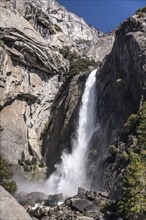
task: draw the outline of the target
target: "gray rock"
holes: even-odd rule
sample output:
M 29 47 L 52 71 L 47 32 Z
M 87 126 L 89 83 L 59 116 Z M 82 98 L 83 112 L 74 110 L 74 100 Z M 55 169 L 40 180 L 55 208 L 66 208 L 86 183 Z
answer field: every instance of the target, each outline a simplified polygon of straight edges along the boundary
M 86 193 L 86 197 L 90 200 L 92 201 L 95 200 L 97 196 L 97 192 L 91 191 L 87 191 Z
M 67 198 L 64 202 L 64 203 L 66 206 L 70 206 L 72 203 L 72 202 L 71 198 Z
M 79 187 L 78 190 L 78 196 L 85 197 L 86 191 L 83 187 Z
M 48 206 L 53 207 L 58 205 L 58 202 L 62 202 L 63 200 L 63 194 L 61 193 L 59 194 L 49 195 L 47 199 L 44 200 L 44 204 Z
M 74 198 L 70 200 L 72 200 L 72 202 L 71 207 L 82 212 L 84 211 L 86 207 L 90 205 L 92 203 L 90 201 L 86 199 Z
M 80 216 L 82 217 L 77 217 L 77 220 L 95 220 L 93 218 L 84 216 Z
M 0 219 L 3 220 L 25 220 L 32 220 L 32 219 L 22 206 L 18 203 L 14 197 L 10 194 L 1 186 L 0 187 Z
M 109 193 L 107 192 L 99 192 L 98 195 L 100 197 L 108 199 L 109 197 Z
M 36 203 L 40 203 L 49 196 L 45 194 L 40 192 L 32 192 L 28 194 L 17 199 L 20 204 L 24 206 L 30 204 L 30 205 L 34 205 Z
M 63 200 L 63 194 L 61 193 L 52 195 L 48 196 L 52 198 L 50 199 L 52 199 L 57 202 L 62 202 Z

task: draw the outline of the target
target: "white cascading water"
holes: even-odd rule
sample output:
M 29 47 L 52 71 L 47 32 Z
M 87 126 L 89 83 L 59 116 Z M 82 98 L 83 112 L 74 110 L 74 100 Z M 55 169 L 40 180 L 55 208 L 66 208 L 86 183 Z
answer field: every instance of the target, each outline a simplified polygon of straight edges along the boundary
M 86 172 L 87 153 L 90 140 L 91 140 L 92 136 L 96 129 L 95 117 L 96 99 L 96 70 L 93 70 L 90 74 L 86 82 L 85 87 L 84 93 L 83 93 L 81 106 L 79 112 L 79 120 L 77 129 L 76 138 L 72 142 L 72 153 L 70 154 L 63 152 L 61 159 L 61 164 L 56 164 L 56 170 L 50 177 L 47 181 L 47 186 L 49 193 L 63 193 L 64 196 L 71 196 L 76 194 L 79 187 L 84 187 L 88 189 L 91 187 L 87 179 Z

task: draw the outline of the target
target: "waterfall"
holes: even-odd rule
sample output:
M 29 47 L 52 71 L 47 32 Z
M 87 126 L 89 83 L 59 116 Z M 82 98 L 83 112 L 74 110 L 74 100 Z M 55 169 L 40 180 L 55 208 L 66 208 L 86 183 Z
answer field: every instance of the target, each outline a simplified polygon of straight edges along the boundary
M 96 103 L 96 70 L 93 70 L 88 77 L 86 82 L 84 91 L 79 112 L 79 116 L 78 125 L 77 129 L 76 136 L 72 142 L 72 150 L 71 155 L 64 151 L 61 157 L 61 163 L 56 165 L 56 170 L 50 177 L 47 181 L 47 185 L 49 192 L 54 193 L 62 193 L 66 196 L 71 196 L 76 194 L 79 187 L 84 187 L 88 189 L 90 188 L 90 184 L 87 178 L 86 173 L 86 166 L 88 149 L 90 140 L 91 140 L 92 136 L 96 129 L 95 117 Z

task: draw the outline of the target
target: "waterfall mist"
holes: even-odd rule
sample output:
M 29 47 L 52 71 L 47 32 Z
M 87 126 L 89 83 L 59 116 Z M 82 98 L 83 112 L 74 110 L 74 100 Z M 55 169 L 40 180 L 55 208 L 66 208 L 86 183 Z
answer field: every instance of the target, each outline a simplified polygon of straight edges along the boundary
M 96 107 L 96 70 L 93 70 L 88 77 L 86 82 L 84 91 L 79 112 L 79 119 L 77 128 L 76 137 L 72 142 L 72 153 L 68 154 L 67 152 L 63 151 L 61 158 L 61 163 L 56 165 L 56 170 L 49 178 L 46 183 L 49 193 L 62 193 L 66 196 L 71 196 L 77 193 L 78 187 L 82 186 L 88 189 L 90 188 L 90 181 L 88 181 L 86 174 L 86 168 L 87 158 L 88 146 L 93 134 L 96 129 L 95 111 Z

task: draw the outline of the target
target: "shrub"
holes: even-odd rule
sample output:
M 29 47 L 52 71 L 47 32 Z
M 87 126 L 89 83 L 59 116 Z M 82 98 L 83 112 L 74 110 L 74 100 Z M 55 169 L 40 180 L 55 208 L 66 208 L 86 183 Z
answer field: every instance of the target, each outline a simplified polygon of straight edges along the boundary
M 69 75 L 76 75 L 80 73 L 81 71 L 85 71 L 89 66 L 97 66 L 97 63 L 93 60 L 94 59 L 90 60 L 87 58 L 83 58 L 79 55 L 78 55 L 76 51 L 71 52 L 69 47 L 65 47 L 59 50 L 59 51 L 63 56 L 64 58 L 69 60 L 70 64 Z
M 3 47 L 4 47 L 4 43 L 0 38 L 0 46 Z
M 135 114 L 131 114 L 128 119 L 124 126 L 124 127 L 129 129 L 136 128 L 136 126 L 139 122 L 139 115 Z
M 26 165 L 23 167 L 25 172 L 31 172 L 32 170 L 32 166 Z
M 36 157 L 32 157 L 31 163 L 32 165 L 36 165 L 37 163 L 37 158 Z
M 64 58 L 70 60 L 68 61 L 73 61 L 73 60 L 81 58 L 77 53 L 76 51 L 71 52 L 69 47 L 65 46 L 67 47 L 64 47 L 60 49 L 59 48 L 59 52 L 63 55 Z
M 120 159 L 126 161 L 128 161 L 129 157 L 129 155 L 125 152 L 127 151 L 123 151 L 120 155 Z
M 2 185 L 6 190 L 12 194 L 14 194 L 17 189 L 16 183 L 11 179 L 12 177 L 12 172 L 10 170 L 10 166 L 6 160 L 2 158 L 1 154 L 0 156 L 0 185 Z
M 70 68 L 69 73 L 70 75 L 74 75 L 78 74 L 82 71 L 88 70 L 86 69 L 90 66 L 95 66 L 96 64 L 97 63 L 93 60 L 90 60 L 86 58 L 79 58 L 81 59 L 74 60 L 70 62 Z
M 25 164 L 29 166 L 33 165 L 32 164 L 32 161 L 30 159 L 26 159 L 28 160 L 25 160 Z
M 135 137 L 136 137 L 138 141 L 135 147 L 136 147 L 137 151 L 133 151 L 132 147 L 129 148 L 129 162 L 124 174 L 123 187 L 122 199 L 119 201 L 117 206 L 118 212 L 125 220 L 138 219 L 142 220 L 146 219 L 146 101 L 145 101 L 140 112 L 139 111 L 136 118 L 133 114 L 130 118 L 130 123 L 132 122 L 136 122 L 135 125 Z M 138 122 L 137 120 L 138 117 Z
M 144 199 L 145 201 L 144 194 L 145 187 L 144 178 L 144 174 L 145 176 L 144 170 L 143 163 L 140 156 L 138 154 L 132 153 L 131 152 L 130 157 L 131 161 L 127 168 L 125 178 L 124 176 L 123 188 L 123 192 L 122 199 L 118 204 L 118 208 L 120 213 L 121 212 L 124 219 L 129 219 L 129 220 L 134 218 L 134 216 L 138 216 L 140 219 L 140 216 L 144 210 L 144 203 L 145 205 Z
M 40 160 L 38 165 L 40 166 L 38 167 L 42 167 L 41 168 L 45 166 L 44 158 L 42 157 Z
M 138 145 L 140 149 L 145 150 L 146 150 L 146 100 L 143 104 L 143 106 L 140 112 L 140 118 L 139 120 L 140 122 L 137 128 L 138 140 Z
M 110 145 L 108 149 L 109 153 L 112 155 L 117 153 L 118 152 L 118 148 L 114 145 Z
M 138 16 L 139 17 L 144 17 L 146 12 L 146 6 L 142 8 L 141 8 L 136 11 L 136 13 Z
M 22 151 L 21 156 L 21 162 L 24 162 L 25 160 L 25 155 L 24 151 Z
M 145 7 L 138 9 L 136 12 L 137 15 L 146 13 L 146 5 Z

